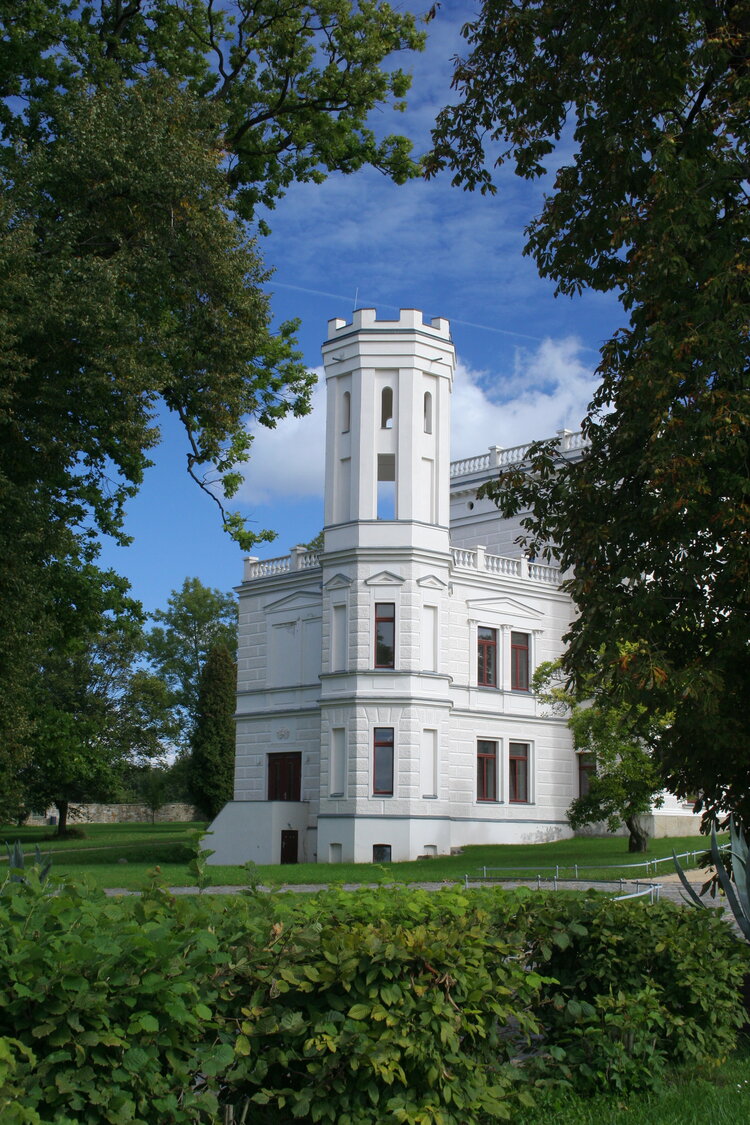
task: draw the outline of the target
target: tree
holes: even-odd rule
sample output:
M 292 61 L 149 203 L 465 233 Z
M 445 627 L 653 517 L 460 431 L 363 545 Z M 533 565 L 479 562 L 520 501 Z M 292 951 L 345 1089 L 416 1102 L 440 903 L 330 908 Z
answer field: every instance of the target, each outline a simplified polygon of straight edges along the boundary
M 229 474 L 224 491 L 232 492 L 232 468 L 248 446 L 244 419 L 251 413 L 270 424 L 288 409 L 305 410 L 310 380 L 298 365 L 286 331 L 274 339 L 268 329 L 268 309 L 258 286 L 264 275 L 239 225 L 224 210 L 228 198 L 218 152 L 202 123 L 204 114 L 179 92 L 156 81 L 93 97 L 86 94 L 68 101 L 69 118 L 58 117 L 59 136 L 45 149 L 32 149 L 10 186 L 0 244 L 13 281 L 0 292 L 0 331 L 8 342 L 0 403 L 0 677 L 4 733 L 12 746 L 21 742 L 29 700 L 25 688 L 31 668 L 47 657 L 62 602 L 53 584 L 59 573 L 91 564 L 97 553 L 96 529 L 122 537 L 123 505 L 137 489 L 157 435 L 152 420 L 161 401 L 184 417 L 189 436 L 191 472 L 215 463 Z
M 156 73 L 171 79 L 194 99 L 217 107 L 216 133 L 230 158 L 225 172 L 244 217 L 250 218 L 259 202 L 271 208 L 293 181 L 321 181 L 332 169 L 350 173 L 369 163 L 400 182 L 416 172 L 407 139 L 397 135 L 378 140 L 366 123 L 372 108 L 392 100 L 399 107 L 411 83 L 407 73 L 382 62 L 400 51 L 420 49 L 425 41 L 412 14 L 394 10 L 382 0 L 239 0 L 94 0 L 83 8 L 66 0 L 32 0 L 20 6 L 13 0 L 0 0 L 4 106 L 1 119 L 6 138 L 32 145 L 57 133 L 56 99 L 82 84 L 97 92 Z
M 618 292 L 628 321 L 602 348 L 598 387 L 583 426 L 589 449 L 573 464 L 551 442 L 532 445 L 524 469 L 506 474 L 485 489 L 507 516 L 521 514 L 526 552 L 555 558 L 571 576 L 565 583 L 580 611 L 569 632 L 564 667 L 579 688 L 593 675 L 603 697 L 671 717 L 653 748 L 665 786 L 682 797 L 699 792 L 698 806 L 708 818 L 732 809 L 744 823 L 750 822 L 750 713 L 746 705 L 750 683 L 750 476 L 748 469 L 750 409 L 747 350 L 750 289 L 746 250 L 750 228 L 747 187 L 750 3 L 707 0 L 608 0 L 486 0 L 476 20 L 463 29 L 471 52 L 455 64 L 454 83 L 460 97 L 438 119 L 428 171 L 451 167 L 455 182 L 490 193 L 496 189 L 489 164 L 512 159 L 519 176 L 542 176 L 548 156 L 560 164 L 541 213 L 529 226 L 526 250 L 563 295 L 587 288 Z
M 186 578 L 180 591 L 173 591 L 168 600 L 167 610 L 157 610 L 152 616 L 158 624 L 148 632 L 146 644 L 148 657 L 157 674 L 167 686 L 176 729 L 176 741 L 184 746 L 189 740 L 198 715 L 201 673 L 212 649 L 217 646 L 226 649 L 234 660 L 237 644 L 237 602 L 233 595 L 206 587 L 196 578 Z
M 533 689 L 538 699 L 555 713 L 566 717 L 571 732 L 576 753 L 589 756 L 595 767 L 589 776 L 588 792 L 581 794 L 572 801 L 566 816 L 573 830 L 606 820 L 609 831 L 614 832 L 624 823 L 629 831 L 629 852 L 645 852 L 648 846 L 648 835 L 641 818 L 663 803 L 661 779 L 649 745 L 657 733 L 642 709 L 634 709 L 623 704 L 615 704 L 605 696 L 598 698 L 595 683 L 589 683 L 580 695 L 572 693 L 565 680 L 560 661 L 542 663 L 534 674 Z
M 212 820 L 233 797 L 235 742 L 236 663 L 226 647 L 217 644 L 210 651 L 200 677 L 198 706 L 191 744 L 189 783 L 192 800 L 200 811 Z
M 271 207 L 294 180 L 321 180 L 332 168 L 349 172 L 369 162 L 400 181 L 416 171 L 403 137 L 377 141 L 364 122 L 374 106 L 403 97 L 409 81 L 400 70 L 381 65 L 392 52 L 421 45 L 413 19 L 376 0 L 355 7 L 347 0 L 274 1 L 106 0 L 81 6 L 65 0 L 0 0 L 0 264 L 5 281 L 0 294 L 0 723 L 12 760 L 23 752 L 28 733 L 28 671 L 49 648 L 57 599 L 48 581 L 55 564 L 88 565 L 96 557 L 98 533 L 113 534 L 123 542 L 124 503 L 137 491 L 158 436 L 157 411 L 165 406 L 184 423 L 187 469 L 220 506 L 225 528 L 247 549 L 273 533 L 251 531 L 223 504 L 239 487 L 238 465 L 249 455 L 248 417 L 272 427 L 288 411 L 305 413 L 313 380 L 294 348 L 292 323 L 270 330 L 271 311 L 260 287 L 267 277 L 246 226 L 259 202 Z
M 165 769 L 148 767 L 140 779 L 140 790 L 143 802 L 152 814 L 152 824 L 155 823 L 156 815 L 166 802 L 167 786 L 167 778 Z
M 160 755 L 171 726 L 162 684 L 133 665 L 143 648 L 139 605 L 128 598 L 126 582 L 117 575 L 89 566 L 70 575 L 69 592 L 76 592 L 77 602 L 70 610 L 71 633 L 51 646 L 34 676 L 32 686 L 33 705 L 30 710 L 32 749 L 11 774 L 26 809 L 54 804 L 58 810 L 58 835 L 65 835 L 70 806 L 88 800 L 114 799 L 129 765 L 149 761 Z

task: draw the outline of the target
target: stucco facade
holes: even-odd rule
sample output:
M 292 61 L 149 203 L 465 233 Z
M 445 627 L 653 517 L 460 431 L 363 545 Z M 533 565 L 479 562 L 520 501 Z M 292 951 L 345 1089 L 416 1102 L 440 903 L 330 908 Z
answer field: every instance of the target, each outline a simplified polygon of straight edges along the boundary
M 425 322 L 416 310 L 402 310 L 398 321 L 377 320 L 373 309 L 355 312 L 352 323 L 332 320 L 323 350 L 327 387 L 326 483 L 324 549 L 261 562 L 248 558 L 240 594 L 235 798 L 212 824 L 206 842 L 214 851 L 211 863 L 406 860 L 469 844 L 543 841 L 571 834 L 564 815 L 579 785 L 578 761 L 564 720 L 546 715 L 528 688 L 536 665 L 559 655 L 573 609 L 555 568 L 526 561 L 514 541 L 520 529 L 475 493 L 504 464 L 523 459 L 525 447 L 489 453 L 450 463 L 450 412 L 455 358 L 447 320 Z M 582 449 L 579 434 L 560 435 L 569 457 Z

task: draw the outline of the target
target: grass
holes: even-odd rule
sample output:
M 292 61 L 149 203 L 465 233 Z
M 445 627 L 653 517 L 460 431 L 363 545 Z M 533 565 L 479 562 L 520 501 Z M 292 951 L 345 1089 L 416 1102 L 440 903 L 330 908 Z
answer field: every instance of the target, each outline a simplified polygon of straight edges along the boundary
M 538 1107 L 515 1116 L 514 1125 L 596 1125 L 699 1125 L 739 1125 L 750 1120 L 750 1040 L 744 1039 L 735 1054 L 717 1070 L 675 1072 L 662 1090 L 642 1095 L 627 1095 L 605 1094 L 583 1098 L 569 1094 L 537 1095 Z
M 270 886 L 318 883 L 366 883 L 462 881 L 464 877 L 479 878 L 483 868 L 502 868 L 503 878 L 533 878 L 535 871 L 551 875 L 558 864 L 561 877 L 573 877 L 573 866 L 577 864 L 581 878 L 646 877 L 645 869 L 632 870 L 628 864 L 671 856 L 671 852 L 706 851 L 707 842 L 704 836 L 653 839 L 646 856 L 629 856 L 625 837 L 592 838 L 582 837 L 553 843 L 530 845 L 487 845 L 467 847 L 462 855 L 385 865 L 359 864 L 303 864 L 279 866 L 259 866 L 253 869 L 253 877 Z M 187 868 L 195 847 L 195 831 L 205 829 L 205 823 L 129 824 L 86 824 L 84 839 L 51 840 L 49 827 L 0 827 L 0 842 L 20 839 L 26 852 L 32 856 L 35 843 L 52 856 L 54 874 L 86 875 L 101 887 L 135 889 L 145 885 L 148 871 L 158 864 L 170 886 L 191 886 L 196 880 Z M 212 885 L 241 886 L 248 884 L 248 873 L 243 867 L 218 866 L 210 868 Z M 597 866 L 621 865 L 616 871 L 596 872 Z M 667 862 L 659 866 L 662 873 L 672 872 Z

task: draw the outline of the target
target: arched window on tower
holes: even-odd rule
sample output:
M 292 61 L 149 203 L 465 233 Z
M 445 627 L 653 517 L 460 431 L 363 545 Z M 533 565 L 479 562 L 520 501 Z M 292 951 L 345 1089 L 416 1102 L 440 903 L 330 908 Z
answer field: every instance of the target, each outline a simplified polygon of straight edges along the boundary
M 381 400 L 381 428 L 385 429 L 389 429 L 393 427 L 393 389 L 390 387 L 384 387 L 382 391 Z
M 346 433 L 350 431 L 351 421 L 351 395 L 349 391 L 345 391 L 343 395 L 342 428 L 342 432 Z
M 424 431 L 427 435 L 432 433 L 432 394 L 429 392 L 425 392 L 424 397 Z

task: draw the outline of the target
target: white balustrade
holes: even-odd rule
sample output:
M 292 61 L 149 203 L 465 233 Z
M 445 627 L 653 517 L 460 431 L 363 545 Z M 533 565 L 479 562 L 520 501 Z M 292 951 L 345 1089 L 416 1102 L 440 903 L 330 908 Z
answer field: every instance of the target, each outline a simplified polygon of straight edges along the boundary
M 298 547 L 292 549 L 290 555 L 271 559 L 261 560 L 255 557 L 245 558 L 244 581 L 274 576 L 298 570 L 304 570 L 320 566 L 321 551 L 309 551 Z
M 519 578 L 529 578 L 534 581 L 558 585 L 561 580 L 561 572 L 557 567 L 528 562 L 524 559 L 486 554 L 483 548 L 476 550 L 470 550 L 463 548 L 451 548 L 454 567 L 459 568 L 477 570 Z
M 523 462 L 527 456 L 531 442 L 504 449 L 497 446 L 490 447 L 489 453 L 451 462 L 450 471 L 451 478 L 473 475 L 495 468 L 500 468 Z M 562 430 L 557 435 L 560 453 L 570 452 L 586 448 L 588 444 L 580 431 L 573 432 Z

